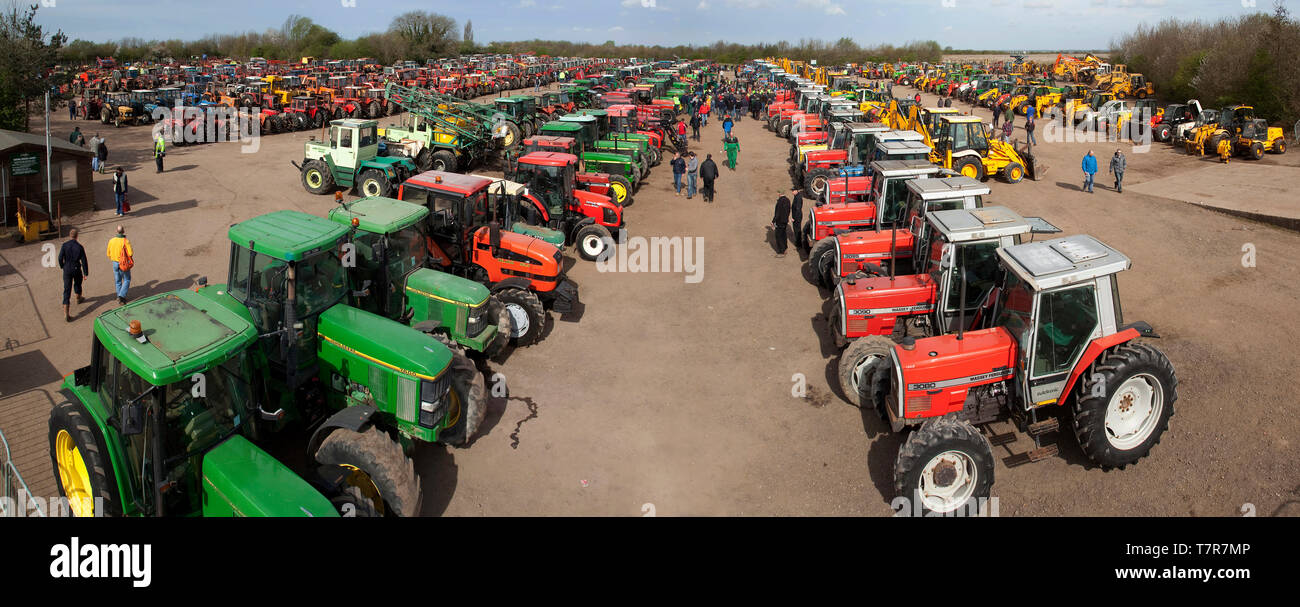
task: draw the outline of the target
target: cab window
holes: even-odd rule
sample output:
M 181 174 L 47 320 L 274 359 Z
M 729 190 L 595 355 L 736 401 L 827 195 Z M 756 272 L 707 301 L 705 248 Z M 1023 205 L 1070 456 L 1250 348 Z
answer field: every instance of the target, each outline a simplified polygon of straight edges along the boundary
M 1032 378 L 1067 372 L 1072 362 L 1086 346 L 1098 323 L 1098 316 L 1095 285 L 1086 285 L 1040 294 L 1038 326 L 1035 336 L 1034 359 L 1032 369 Z
M 985 296 L 996 284 L 1000 266 L 996 254 L 999 244 L 998 240 L 988 242 L 959 245 L 954 270 L 950 274 L 949 293 L 945 311 L 957 312 L 961 304 L 961 283 L 964 274 L 966 285 L 965 301 L 968 310 L 979 306 Z

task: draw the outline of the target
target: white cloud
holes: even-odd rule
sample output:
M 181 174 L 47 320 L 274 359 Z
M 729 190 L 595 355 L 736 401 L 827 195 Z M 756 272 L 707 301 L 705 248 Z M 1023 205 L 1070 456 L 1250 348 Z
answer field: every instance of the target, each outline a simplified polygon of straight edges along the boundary
M 828 15 L 846 15 L 845 11 L 841 5 L 836 3 L 831 0 L 798 0 L 796 4 L 799 6 L 822 11 Z
M 624 31 L 624 27 L 622 26 L 615 26 L 608 28 L 608 31 L 613 32 L 619 32 Z
M 1055 5 L 1052 0 L 1026 0 L 1023 4 L 1024 8 L 1030 9 L 1051 8 Z
M 696 9 L 702 11 L 708 10 L 711 6 L 707 0 L 701 0 Z
M 629 8 L 633 7 L 640 6 L 641 2 L 640 0 L 622 0 L 621 6 Z
M 520 8 L 527 8 L 536 6 L 536 0 L 521 0 L 518 6 Z

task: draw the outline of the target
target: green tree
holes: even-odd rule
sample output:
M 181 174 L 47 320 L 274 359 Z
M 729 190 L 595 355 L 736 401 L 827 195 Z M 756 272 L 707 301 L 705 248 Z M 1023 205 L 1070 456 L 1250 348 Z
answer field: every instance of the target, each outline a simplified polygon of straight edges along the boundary
M 17 4 L 12 4 L 0 17 L 0 128 L 21 131 L 30 130 L 28 121 L 34 100 L 39 103 L 45 92 L 67 83 L 70 76 L 65 73 L 56 73 L 53 69 L 58 62 L 60 50 L 68 39 L 60 30 L 47 36 L 41 27 L 35 23 L 36 5 L 20 11 Z

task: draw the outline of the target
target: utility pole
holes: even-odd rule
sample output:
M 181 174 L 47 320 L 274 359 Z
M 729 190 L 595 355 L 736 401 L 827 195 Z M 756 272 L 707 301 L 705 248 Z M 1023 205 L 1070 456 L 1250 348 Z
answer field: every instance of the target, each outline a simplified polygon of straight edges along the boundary
M 47 189 L 47 209 L 51 222 L 54 218 L 52 196 L 52 151 L 50 137 L 50 126 L 49 122 L 50 110 L 50 93 L 46 89 L 45 96 L 45 133 L 46 155 Z

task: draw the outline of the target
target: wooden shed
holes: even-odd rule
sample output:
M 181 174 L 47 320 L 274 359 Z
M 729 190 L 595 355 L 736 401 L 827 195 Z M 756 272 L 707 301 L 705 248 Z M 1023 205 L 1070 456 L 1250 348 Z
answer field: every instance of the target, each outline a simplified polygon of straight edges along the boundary
M 46 154 L 44 135 L 0 130 L 0 198 L 3 202 L 4 225 L 15 226 L 18 198 L 35 203 L 45 208 L 47 199 Z M 55 212 L 67 216 L 93 210 L 95 205 L 91 164 L 92 152 L 67 141 L 68 134 L 51 137 L 52 162 L 53 172 L 49 182 L 52 186 Z

